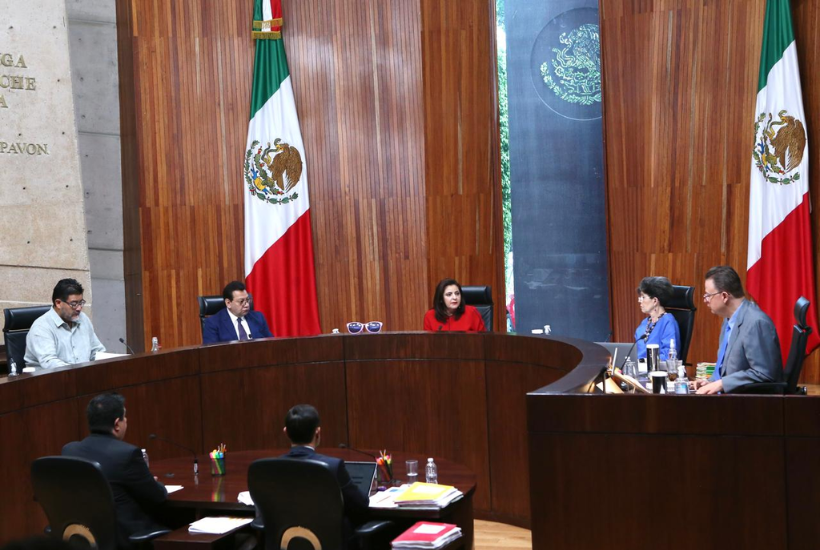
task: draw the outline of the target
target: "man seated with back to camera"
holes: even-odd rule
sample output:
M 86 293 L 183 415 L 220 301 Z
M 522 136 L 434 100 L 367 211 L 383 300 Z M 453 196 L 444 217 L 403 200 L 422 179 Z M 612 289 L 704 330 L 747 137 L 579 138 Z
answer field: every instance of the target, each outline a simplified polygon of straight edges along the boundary
M 52 295 L 52 308 L 33 322 L 26 339 L 26 350 L 24 359 L 27 366 L 33 367 L 50 368 L 91 361 L 95 359 L 97 352 L 104 352 L 105 348 L 96 335 L 92 323 L 82 310 L 86 302 L 83 298 L 84 289 L 76 279 L 62 279 L 54 287 Z
M 321 441 L 321 429 L 319 415 L 316 408 L 307 404 L 301 404 L 291 408 L 286 415 L 284 431 L 291 442 L 291 450 L 281 458 L 310 459 L 327 463 L 337 480 L 343 497 L 345 514 L 345 535 L 350 549 L 354 546 L 351 540 L 353 532 L 353 527 L 362 523 L 366 520 L 369 503 L 369 495 L 364 495 L 352 481 L 342 459 L 327 456 L 320 454 L 315 451 Z
M 225 302 L 226 308 L 209 317 L 205 321 L 203 336 L 203 344 L 236 341 L 243 341 L 252 339 L 273 337 L 265 318 L 261 312 L 251 311 L 249 295 L 244 284 L 238 281 L 232 281 L 226 285 L 223 291 L 223 298 Z
M 127 422 L 124 396 L 114 393 L 107 393 L 96 396 L 90 401 L 86 413 L 90 435 L 81 441 L 68 443 L 62 448 L 62 455 L 82 458 L 99 463 L 103 473 L 111 488 L 114 499 L 117 522 L 118 548 L 130 548 L 129 535 L 165 529 L 153 518 L 158 509 L 167 499 L 167 489 L 152 476 L 143 457 L 141 449 L 124 441 L 127 428 Z
M 780 382 L 783 378 L 783 367 L 778 336 L 772 321 L 754 302 L 746 299 L 740 278 L 736 271 L 730 266 L 715 266 L 706 273 L 703 298 L 713 313 L 723 318 L 717 362 L 713 376 L 709 379 L 699 379 L 693 382 L 698 394 L 730 393 L 742 386 L 758 382 Z

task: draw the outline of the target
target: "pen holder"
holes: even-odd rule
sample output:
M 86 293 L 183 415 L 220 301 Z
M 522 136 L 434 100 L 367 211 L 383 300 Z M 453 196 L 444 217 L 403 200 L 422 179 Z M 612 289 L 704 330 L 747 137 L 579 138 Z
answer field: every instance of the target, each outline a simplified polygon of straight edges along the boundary
M 224 454 L 220 457 L 216 457 L 210 456 L 210 462 L 211 472 L 212 476 L 222 476 L 226 474 L 226 458 Z

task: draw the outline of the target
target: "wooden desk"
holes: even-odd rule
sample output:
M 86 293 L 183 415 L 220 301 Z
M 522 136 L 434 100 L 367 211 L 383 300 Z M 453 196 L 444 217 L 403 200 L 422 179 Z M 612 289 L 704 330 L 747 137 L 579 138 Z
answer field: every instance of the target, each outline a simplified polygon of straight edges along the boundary
M 286 411 L 298 402 L 316 405 L 322 417 L 324 444 L 332 448 L 343 442 L 354 447 L 398 449 L 463 463 L 475 476 L 475 517 L 529 527 L 530 495 L 527 462 L 526 393 L 556 381 L 579 365 L 605 366 L 610 355 L 597 344 L 566 338 L 542 338 L 493 333 L 389 333 L 355 335 L 339 334 L 305 338 L 281 338 L 167 350 L 20 375 L 13 379 L 0 378 L 0 462 L 3 466 L 4 499 L 0 499 L 0 543 L 42 532 L 47 520 L 33 497 L 29 475 L 31 462 L 38 457 L 59 454 L 64 444 L 87 436 L 85 409 L 92 396 L 115 390 L 126 397 L 129 423 L 125 441 L 147 449 L 153 461 L 184 456 L 184 451 L 148 437 L 151 432 L 205 454 L 218 442 L 225 442 L 231 452 L 285 446 L 289 443 L 282 431 Z
M 228 452 L 227 457 L 227 473 L 223 476 L 211 476 L 207 457 L 200 457 L 201 472 L 197 476 L 193 476 L 192 457 L 182 457 L 151 462 L 151 470 L 164 484 L 183 485 L 183 489 L 169 495 L 169 506 L 195 510 L 198 517 L 223 513 L 242 515 L 252 514 L 254 509 L 238 502 L 238 493 L 248 490 L 247 471 L 253 461 L 258 459 L 280 456 L 286 453 L 286 449 L 272 450 Z M 440 510 L 370 509 L 370 519 L 389 519 L 406 528 L 417 521 L 426 519 L 457 524 L 462 530 L 464 548 L 473 549 L 474 532 L 472 499 L 476 488 L 476 477 L 470 470 L 463 466 L 444 459 L 436 459 L 440 483 L 454 486 L 464 494 L 463 498 Z M 417 459 L 420 465 L 426 463 L 426 455 L 398 452 L 392 452 L 394 475 L 400 480 L 405 479 L 405 460 Z M 350 450 L 334 448 L 318 448 L 319 453 L 352 461 L 368 460 L 362 454 Z M 189 535 L 184 542 L 189 543 L 196 542 L 199 535 Z M 208 544 L 213 541 L 203 536 L 200 541 Z

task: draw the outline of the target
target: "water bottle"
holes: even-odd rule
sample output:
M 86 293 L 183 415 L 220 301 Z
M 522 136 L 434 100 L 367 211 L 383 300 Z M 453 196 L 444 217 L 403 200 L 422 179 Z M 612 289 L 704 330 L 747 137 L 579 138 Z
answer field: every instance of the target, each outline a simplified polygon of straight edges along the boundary
M 10 357 L 9 360 L 8 364 L 9 370 L 8 377 L 13 377 L 18 375 L 19 373 L 18 372 L 16 363 L 14 359 Z
M 146 449 L 143 448 L 142 451 L 142 455 L 147 467 L 149 467 L 150 469 L 149 456 Z
M 154 352 L 158 351 L 159 349 L 158 337 L 153 337 L 152 340 L 152 346 L 151 351 Z
M 672 366 L 667 369 L 672 369 L 677 373 L 677 354 L 675 344 L 675 340 L 670 338 L 670 347 L 668 353 L 667 361 L 667 365 Z
M 433 458 L 428 458 L 426 469 L 426 483 L 438 484 L 437 471 L 437 467 L 435 463 Z

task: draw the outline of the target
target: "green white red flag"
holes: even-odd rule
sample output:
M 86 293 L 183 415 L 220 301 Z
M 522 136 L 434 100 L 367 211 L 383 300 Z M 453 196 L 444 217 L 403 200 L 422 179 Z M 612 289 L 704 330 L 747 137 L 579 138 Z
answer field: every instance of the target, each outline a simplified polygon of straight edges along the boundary
M 281 0 L 255 0 L 253 30 L 256 47 L 249 127 L 243 169 L 245 228 L 245 264 L 246 286 L 253 296 L 255 309 L 265 315 L 275 336 L 302 336 L 320 334 L 314 265 L 312 236 L 304 150 L 286 56 L 281 34 L 283 26 Z
M 755 143 L 752 157 L 747 272 L 747 290 L 774 322 L 781 344 L 782 358 L 788 357 L 794 319 L 794 304 L 801 295 L 811 301 L 807 322 L 814 328 L 808 342 L 807 353 L 820 344 L 817 327 L 815 277 L 810 220 L 808 145 L 797 56 L 789 0 L 767 0 L 755 117 Z

